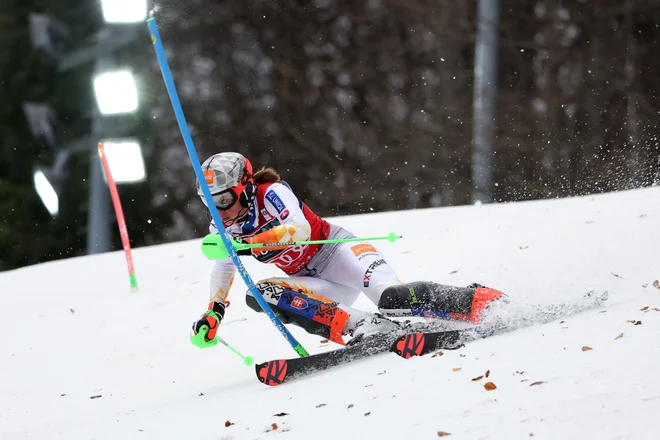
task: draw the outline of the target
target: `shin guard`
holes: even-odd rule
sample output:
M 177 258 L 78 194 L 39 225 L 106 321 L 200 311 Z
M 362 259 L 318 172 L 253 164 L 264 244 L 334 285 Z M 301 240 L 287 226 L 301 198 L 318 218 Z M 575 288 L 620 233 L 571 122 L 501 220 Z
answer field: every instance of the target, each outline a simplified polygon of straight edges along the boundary
M 324 337 L 341 345 L 345 345 L 342 335 L 349 318 L 348 312 L 339 308 L 338 303 L 317 295 L 294 290 L 287 285 L 273 282 L 263 282 L 255 285 L 267 301 L 276 315 L 286 324 L 290 323 L 299 326 L 309 333 Z M 249 291 L 246 297 L 246 304 L 255 311 L 262 312 L 261 308 Z

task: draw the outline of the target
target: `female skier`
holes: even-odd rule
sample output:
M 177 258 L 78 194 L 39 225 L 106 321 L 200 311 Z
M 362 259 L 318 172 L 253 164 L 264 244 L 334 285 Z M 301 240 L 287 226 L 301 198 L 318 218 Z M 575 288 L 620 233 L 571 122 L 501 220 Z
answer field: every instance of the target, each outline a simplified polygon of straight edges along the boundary
M 237 152 L 226 152 L 213 155 L 203 163 L 202 169 L 215 205 L 228 233 L 232 238 L 248 243 L 283 243 L 282 247 L 262 248 L 240 251 L 240 255 L 251 255 L 261 262 L 275 265 L 288 276 L 264 279 L 255 284 L 257 289 L 284 323 L 292 323 L 341 345 L 345 345 L 344 336 L 350 336 L 350 345 L 374 334 L 402 332 L 401 324 L 384 316 L 419 316 L 480 322 L 483 311 L 490 303 L 502 297 L 502 292 L 475 284 L 465 288 L 442 285 L 430 282 L 403 283 L 373 244 L 358 242 L 285 246 L 298 241 L 355 238 L 352 233 L 317 216 L 306 204 L 299 200 L 286 182 L 271 168 L 264 168 L 254 173 L 250 161 Z M 204 337 L 206 341 L 213 339 L 225 314 L 225 304 L 236 270 L 230 258 L 215 261 L 211 274 L 209 308 L 192 326 L 195 336 L 204 325 L 209 329 Z M 352 308 L 361 291 L 378 307 L 380 313 L 372 313 Z M 246 299 L 247 305 L 258 312 L 261 308 L 248 289 Z M 202 202 L 206 202 L 198 182 L 197 190 Z M 215 225 L 211 220 L 210 233 L 218 233 Z

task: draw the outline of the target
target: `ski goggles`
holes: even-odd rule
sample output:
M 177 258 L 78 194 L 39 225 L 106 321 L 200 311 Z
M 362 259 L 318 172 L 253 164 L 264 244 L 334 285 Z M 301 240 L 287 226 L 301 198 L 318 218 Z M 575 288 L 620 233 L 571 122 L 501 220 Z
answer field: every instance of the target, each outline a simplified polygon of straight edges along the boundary
M 212 197 L 215 205 L 217 209 L 222 211 L 230 209 L 234 205 L 238 199 L 237 194 L 233 191 L 234 190 L 230 188 L 215 194 Z

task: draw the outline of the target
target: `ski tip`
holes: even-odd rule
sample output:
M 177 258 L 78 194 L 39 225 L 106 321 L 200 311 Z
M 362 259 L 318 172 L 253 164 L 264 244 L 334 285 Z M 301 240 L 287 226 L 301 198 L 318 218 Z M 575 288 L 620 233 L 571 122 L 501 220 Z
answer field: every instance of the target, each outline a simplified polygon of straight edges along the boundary
M 256 374 L 260 382 L 269 386 L 276 386 L 282 384 L 286 378 L 288 364 L 286 360 L 272 360 L 264 363 L 256 364 L 255 367 Z
M 400 337 L 392 344 L 390 351 L 406 359 L 408 359 L 414 356 L 418 356 L 422 355 L 425 341 L 425 333 L 411 333 Z

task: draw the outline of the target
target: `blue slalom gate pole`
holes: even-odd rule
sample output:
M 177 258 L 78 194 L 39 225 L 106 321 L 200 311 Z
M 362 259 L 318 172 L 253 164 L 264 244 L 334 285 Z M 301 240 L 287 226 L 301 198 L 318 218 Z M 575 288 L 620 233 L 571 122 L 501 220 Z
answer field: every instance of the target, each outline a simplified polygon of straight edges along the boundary
M 198 180 L 210 212 L 229 255 L 243 280 L 255 299 L 274 325 L 287 340 L 292 347 L 301 357 L 308 356 L 307 352 L 289 331 L 274 313 L 253 282 L 239 258 L 228 236 L 217 210 L 213 209 L 215 204 L 205 179 L 203 173 L 178 96 L 155 19 L 153 17 L 146 20 L 160 68 L 177 121 L 196 176 Z

